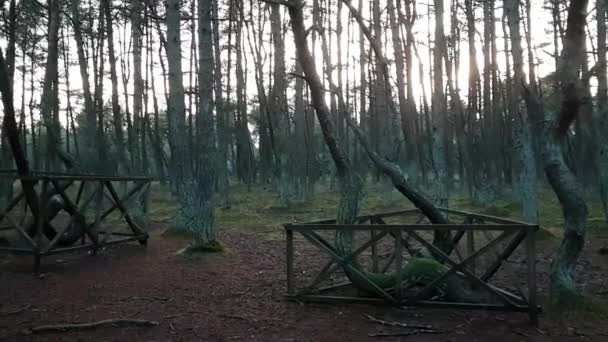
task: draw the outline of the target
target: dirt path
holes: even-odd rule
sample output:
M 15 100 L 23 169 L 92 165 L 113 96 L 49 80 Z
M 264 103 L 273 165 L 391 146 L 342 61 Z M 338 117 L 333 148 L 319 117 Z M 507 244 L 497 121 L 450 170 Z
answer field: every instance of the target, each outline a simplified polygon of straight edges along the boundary
M 321 305 L 293 303 L 284 300 L 284 247 L 282 241 L 266 241 L 251 235 L 230 231 L 222 234 L 221 238 L 230 250 L 224 255 L 211 255 L 189 260 L 175 255 L 175 251 L 185 245 L 184 241 L 154 238 L 146 249 L 136 245 L 115 246 L 95 256 L 71 255 L 47 259 L 43 276 L 32 275 L 28 259 L 0 258 L 0 341 L 336 341 L 493 341 L 608 341 L 608 327 L 591 322 L 566 324 L 541 318 L 540 331 L 530 326 L 526 315 L 522 314 L 454 311 L 450 310 L 410 309 L 404 310 L 363 305 Z M 105 327 L 87 331 L 25 335 L 23 331 L 40 324 L 96 321 L 111 318 L 135 318 L 159 321 L 158 327 Z M 368 321 L 363 312 L 387 320 L 424 324 L 446 333 L 440 334 L 385 338 L 367 336 L 374 333 L 400 331 Z M 597 274 L 605 274 L 605 268 L 583 270 L 587 277 L 597 282 L 593 287 L 600 286 L 604 280 Z M 26 308 L 18 313 L 8 314 L 21 308 Z M 582 263 L 592 264 L 584 257 Z

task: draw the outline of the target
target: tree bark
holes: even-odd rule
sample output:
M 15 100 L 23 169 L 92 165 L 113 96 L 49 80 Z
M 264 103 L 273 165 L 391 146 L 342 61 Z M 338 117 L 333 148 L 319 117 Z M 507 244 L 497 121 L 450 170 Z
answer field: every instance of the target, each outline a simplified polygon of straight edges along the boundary
M 534 106 L 534 102 L 529 100 L 530 96 L 523 92 L 526 81 L 524 71 L 523 50 L 521 46 L 520 21 L 520 11 L 518 2 L 505 3 L 505 9 L 509 27 L 513 65 L 513 74 L 510 107 L 510 112 L 515 122 L 514 129 L 514 138 L 520 163 L 520 173 L 519 186 L 523 207 L 523 216 L 525 221 L 533 223 L 538 223 L 538 197 L 537 193 L 538 189 L 536 165 L 536 160 L 533 147 L 532 138 L 534 127 L 526 124 L 535 115 L 540 115 L 536 111 L 543 110 L 538 106 Z M 527 114 L 520 112 L 521 95 L 526 100 Z
M 80 0 L 70 0 L 70 6 L 72 23 L 77 50 L 78 60 L 83 92 L 86 117 L 86 125 L 83 136 L 86 148 L 86 155 L 85 157 L 88 162 L 86 168 L 93 168 L 97 166 L 98 159 L 95 152 L 95 142 L 97 122 L 97 117 L 90 86 L 88 67 L 88 62 L 86 57 L 81 24 L 80 7 Z
M 608 9 L 605 0 L 596 0 L 597 26 L 597 50 L 598 54 L 597 71 L 597 79 L 598 83 L 597 94 L 597 109 L 595 112 L 595 118 L 594 122 L 596 143 L 597 144 L 596 151 L 597 166 L 599 178 L 599 191 L 606 221 L 608 222 L 608 138 L 605 133 L 608 132 L 608 87 L 606 53 L 607 49 L 606 44 L 606 12 Z
M 574 175 L 565 163 L 561 147 L 570 125 L 577 117 L 583 103 L 583 93 L 580 72 L 583 61 L 586 57 L 584 45 L 585 41 L 585 31 L 587 0 L 572 0 L 568 9 L 567 25 L 558 73 L 560 80 L 560 93 L 562 99 L 558 116 L 549 123 L 545 125 L 543 155 L 543 160 L 547 177 L 562 206 L 565 223 L 564 237 L 553 262 L 551 280 L 551 293 L 552 301 L 558 304 L 567 304 L 579 301 L 579 292 L 574 279 L 577 259 L 584 245 L 585 229 L 588 212 L 587 206 L 579 185 Z M 542 127 L 541 121 L 544 117 L 539 115 L 534 117 L 535 124 Z
M 169 76 L 169 97 L 167 114 L 170 122 L 170 127 L 173 131 L 170 138 L 172 176 L 179 192 L 184 186 L 188 174 L 187 161 L 189 157 L 185 135 L 186 130 L 185 119 L 185 99 L 183 81 L 181 44 L 180 23 L 181 17 L 179 0 L 167 0 L 167 53 Z

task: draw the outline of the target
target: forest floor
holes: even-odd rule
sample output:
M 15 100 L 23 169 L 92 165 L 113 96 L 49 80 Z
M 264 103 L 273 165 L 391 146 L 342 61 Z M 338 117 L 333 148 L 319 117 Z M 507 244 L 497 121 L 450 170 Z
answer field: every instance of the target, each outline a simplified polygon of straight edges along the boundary
M 41 274 L 32 274 L 30 258 L 0 256 L 0 341 L 386 341 L 604 341 L 608 340 L 608 305 L 608 256 L 598 254 L 600 247 L 608 247 L 608 232 L 602 228 L 592 229 L 578 268 L 580 284 L 594 303 L 593 309 L 564 313 L 547 312 L 541 316 L 539 328 L 531 326 L 526 314 L 443 309 L 399 308 L 356 304 L 314 304 L 285 301 L 285 251 L 281 223 L 331 216 L 336 200 L 330 192 L 323 192 L 311 203 L 288 208 L 276 204 L 277 200 L 262 188 L 250 193 L 236 188 L 218 211 L 219 236 L 226 249 L 224 253 L 185 257 L 175 252 L 188 244 L 187 238 L 162 233 L 169 227 L 173 210 L 171 198 L 161 191 L 156 191 L 151 206 L 151 238 L 147 247 L 131 244 L 110 247 L 93 256 L 79 254 L 57 255 L 44 260 Z M 553 223 L 556 207 L 554 200 L 543 201 L 543 218 L 550 233 L 538 243 L 539 295 L 546 297 L 549 265 L 559 239 L 550 237 L 559 233 Z M 129 327 L 109 326 L 75 332 L 31 334 L 27 331 L 37 325 L 100 321 L 115 318 L 133 318 L 157 321 L 160 325 L 152 327 Z M 401 337 L 372 337 L 373 333 L 400 332 L 404 329 L 380 325 L 369 320 L 365 314 L 384 320 L 432 326 L 438 333 Z M 363 212 L 380 212 L 404 207 L 402 200 L 392 192 L 374 189 L 366 199 Z M 514 217 L 514 204 L 506 200 L 482 211 Z M 456 201 L 456 206 L 471 209 L 466 200 Z M 591 223 L 599 213 L 592 206 Z

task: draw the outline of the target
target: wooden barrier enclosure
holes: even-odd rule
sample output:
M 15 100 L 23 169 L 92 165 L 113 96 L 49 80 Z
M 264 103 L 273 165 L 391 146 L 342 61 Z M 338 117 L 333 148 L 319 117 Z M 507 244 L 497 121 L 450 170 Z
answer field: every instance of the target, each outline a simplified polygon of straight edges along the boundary
M 536 234 L 538 226 L 512 220 L 449 209 L 440 209 L 454 222 L 458 220 L 459 224 L 438 225 L 425 223 L 426 218 L 416 209 L 403 211 L 361 216 L 354 225 L 338 225 L 335 220 L 326 220 L 301 224 L 286 224 L 287 297 L 302 301 L 348 301 L 372 303 L 387 303 L 399 306 L 425 306 L 467 309 L 482 309 L 527 312 L 532 322 L 536 323 L 540 309 L 537 305 L 536 286 Z M 424 283 L 408 289 L 399 272 L 408 262 L 421 256 L 432 256 L 443 264 L 445 271 Z M 473 291 L 480 294 L 481 299 L 474 302 L 447 300 L 435 292 L 439 285 L 455 275 Z M 351 254 L 340 253 L 335 240 L 336 232 L 356 232 Z M 448 253 L 432 244 L 433 231 L 447 231 L 451 232 L 452 248 Z M 389 289 L 383 288 L 373 280 L 373 274 L 387 274 L 392 271 L 397 278 L 395 284 L 403 284 Z M 353 285 L 345 273 L 356 274 L 359 282 L 364 282 L 365 287 L 375 289 L 374 296 Z M 501 272 L 505 268 L 518 267 L 522 268 L 513 273 Z
M 13 173 L 0 173 L 0 181 L 14 193 L 11 199 L 6 199 L 0 212 L 0 252 L 33 256 L 35 269 L 39 268 L 42 257 L 50 255 L 88 249 L 94 253 L 104 246 L 134 241 L 146 246 L 148 236 L 141 218 L 146 215 L 148 195 L 152 179 L 144 177 L 114 177 L 90 175 L 77 175 L 37 172 L 27 177 L 20 177 Z M 21 181 L 29 181 L 35 183 L 37 213 L 32 211 L 21 188 Z M 139 209 L 137 213 L 133 213 L 135 208 Z

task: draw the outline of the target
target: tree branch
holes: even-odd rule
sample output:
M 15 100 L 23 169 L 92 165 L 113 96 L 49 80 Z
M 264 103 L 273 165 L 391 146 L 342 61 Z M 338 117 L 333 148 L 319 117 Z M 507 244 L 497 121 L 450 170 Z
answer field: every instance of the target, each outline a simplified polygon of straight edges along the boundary
M 160 322 L 146 320 L 132 319 L 109 319 L 100 321 L 87 323 L 71 324 L 45 325 L 35 327 L 30 330 L 33 333 L 53 332 L 62 331 L 78 330 L 89 329 L 107 325 L 124 325 L 147 326 L 158 326 Z

